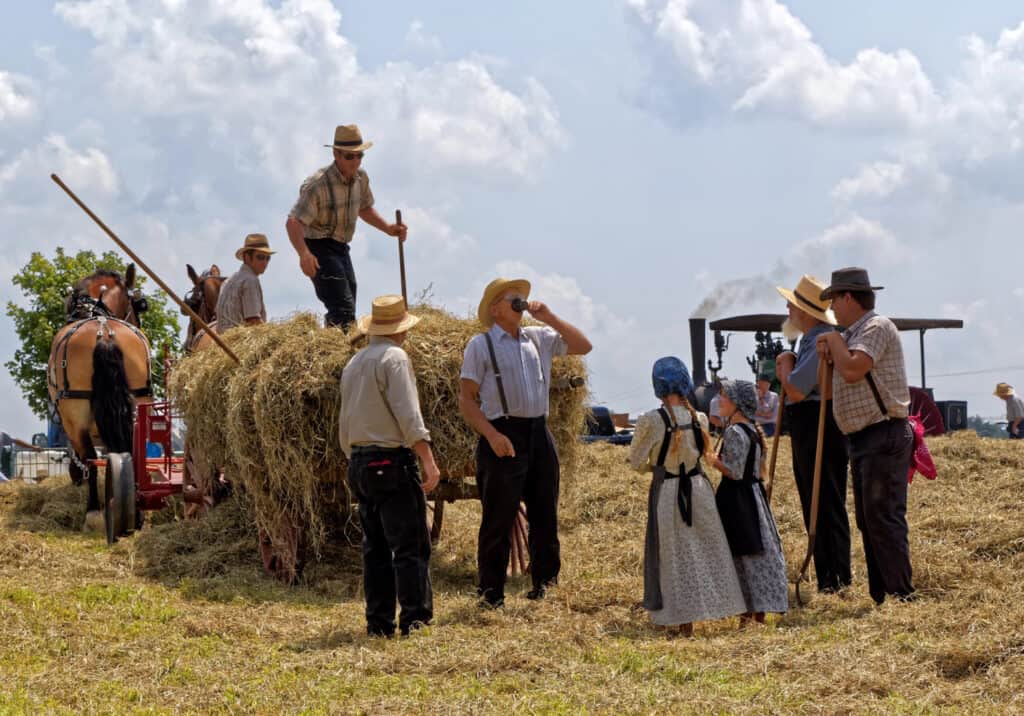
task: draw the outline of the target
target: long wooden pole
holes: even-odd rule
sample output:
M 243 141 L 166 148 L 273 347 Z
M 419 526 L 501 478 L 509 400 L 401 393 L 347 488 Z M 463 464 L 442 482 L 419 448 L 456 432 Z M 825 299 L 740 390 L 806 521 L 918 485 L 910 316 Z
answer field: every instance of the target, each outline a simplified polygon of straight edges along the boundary
M 92 218 L 101 229 L 163 290 L 166 294 L 209 335 L 220 348 L 224 350 L 236 363 L 240 363 L 239 359 L 216 332 L 190 307 L 185 303 L 161 280 L 159 276 L 148 267 L 99 217 L 55 174 L 51 174 L 51 179 L 66 192 L 71 199 L 88 215 Z
M 818 380 L 819 392 L 821 397 L 820 404 L 812 488 L 812 494 L 808 528 L 808 541 L 807 552 L 795 584 L 798 603 L 802 606 L 806 603 L 801 594 L 800 586 L 807 573 L 813 555 L 816 538 L 816 527 L 818 511 L 825 425 L 829 391 L 831 387 L 832 367 L 826 360 L 819 360 Z
M 408 302 L 406 284 L 406 278 L 404 256 L 404 243 L 399 235 L 398 242 L 402 296 L 408 310 Z M 400 227 L 402 224 L 401 210 L 396 210 L 396 224 Z
M 779 402 L 774 429 L 772 446 L 766 491 L 766 498 L 770 506 L 771 501 L 775 477 L 777 458 L 781 432 L 785 402 L 785 393 L 783 392 L 779 397 Z

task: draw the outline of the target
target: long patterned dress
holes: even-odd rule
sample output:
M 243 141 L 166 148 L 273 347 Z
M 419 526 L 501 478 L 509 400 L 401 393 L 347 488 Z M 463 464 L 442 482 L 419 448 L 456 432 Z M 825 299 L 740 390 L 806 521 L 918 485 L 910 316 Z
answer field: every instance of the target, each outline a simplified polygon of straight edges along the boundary
M 681 479 L 667 479 L 651 486 L 656 492 L 657 549 L 655 555 L 645 554 L 645 577 L 656 567 L 661 596 L 661 608 L 650 609 L 649 595 L 645 594 L 645 603 L 655 624 L 669 626 L 727 617 L 743 613 L 745 605 L 727 540 L 716 507 L 713 486 L 702 473 L 692 477 L 691 507 L 692 525 L 686 525 L 677 502 Z M 650 471 L 656 462 L 667 431 L 658 410 L 653 410 L 638 417 L 629 458 L 631 465 L 638 471 Z M 671 410 L 672 420 L 682 427 L 678 443 L 668 450 L 664 464 L 670 476 L 688 472 L 697 465 L 700 457 L 693 431 L 690 413 L 683 406 L 673 406 Z M 708 418 L 698 412 L 698 419 L 706 431 Z M 651 564 L 652 558 L 657 560 L 657 565 Z
M 759 554 L 734 557 L 735 566 L 748 612 L 762 612 L 785 613 L 788 609 L 788 582 L 784 557 L 776 523 L 759 484 L 751 484 L 750 488 L 754 491 L 758 512 L 759 529 L 763 551 Z M 737 425 L 731 425 L 724 431 L 721 459 L 732 475 L 723 479 L 742 479 L 749 449 L 756 450 L 753 466 L 755 478 L 760 479 L 761 447 L 757 442 L 752 443 L 746 432 Z

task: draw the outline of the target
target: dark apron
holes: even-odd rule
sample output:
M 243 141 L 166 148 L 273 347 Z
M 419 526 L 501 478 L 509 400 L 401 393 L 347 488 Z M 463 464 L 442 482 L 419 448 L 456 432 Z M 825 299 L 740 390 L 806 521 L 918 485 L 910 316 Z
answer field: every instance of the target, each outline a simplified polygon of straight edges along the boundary
M 754 477 L 754 461 L 756 456 L 755 441 L 759 440 L 754 429 L 743 423 L 735 423 L 746 432 L 751 441 L 742 479 L 736 480 L 724 476 L 716 492 L 716 503 L 732 554 L 736 556 L 759 555 L 763 550 L 760 529 L 759 513 L 754 489 L 764 489 L 761 481 Z

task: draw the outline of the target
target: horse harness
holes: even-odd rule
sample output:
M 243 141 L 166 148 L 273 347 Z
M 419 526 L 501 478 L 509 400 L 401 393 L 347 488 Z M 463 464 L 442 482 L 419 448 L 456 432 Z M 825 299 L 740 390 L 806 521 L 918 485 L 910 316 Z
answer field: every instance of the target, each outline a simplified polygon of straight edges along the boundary
M 92 390 L 71 390 L 67 367 L 67 355 L 68 345 L 72 336 L 87 324 L 94 321 L 98 323 L 97 340 L 105 338 L 112 339 L 116 333 L 110 322 L 126 327 L 145 342 L 145 337 L 139 329 L 126 321 L 112 317 L 102 302 L 85 296 L 95 303 L 94 307 L 100 314 L 82 318 L 75 313 L 84 303 L 80 296 L 76 301 L 68 323 L 74 323 L 56 346 L 54 352 L 55 356 L 59 356 L 59 366 L 62 373 L 63 388 L 55 382 L 53 374 L 48 371 L 50 385 L 55 391 L 54 404 L 64 399 L 92 399 Z M 129 390 L 134 397 L 152 397 L 151 372 L 151 360 L 147 350 L 147 381 L 145 387 Z M 103 310 L 99 311 L 100 306 Z

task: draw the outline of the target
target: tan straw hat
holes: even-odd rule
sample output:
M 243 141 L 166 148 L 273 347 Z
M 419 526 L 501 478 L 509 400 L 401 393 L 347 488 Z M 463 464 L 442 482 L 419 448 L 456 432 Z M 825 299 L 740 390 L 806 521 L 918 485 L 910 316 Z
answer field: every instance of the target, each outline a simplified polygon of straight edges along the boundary
M 249 234 L 245 239 L 243 247 L 239 249 L 235 252 L 235 259 L 242 260 L 244 252 L 249 251 L 254 251 L 269 255 L 277 253 L 269 249 L 269 242 L 266 236 L 262 234 Z
M 520 292 L 523 298 L 528 298 L 532 286 L 526 279 L 514 279 L 496 278 L 487 285 L 478 307 L 478 317 L 480 322 L 489 328 L 494 322 L 490 312 L 490 308 L 507 290 L 514 290 Z
M 354 125 L 340 125 L 336 127 L 333 144 L 324 145 L 324 146 L 342 151 L 353 152 L 359 152 L 364 151 L 372 147 L 373 142 L 364 142 L 358 126 Z
M 371 335 L 386 336 L 404 332 L 416 325 L 421 319 L 407 312 L 404 299 L 397 295 L 384 295 L 376 297 L 373 301 L 371 314 L 362 317 L 358 320 L 357 327 L 360 333 Z
M 996 396 L 1001 398 L 1011 396 L 1015 394 L 1014 388 L 1010 385 L 1002 382 L 998 383 L 993 394 Z
M 829 301 L 820 298 L 825 287 L 820 280 L 810 275 L 804 274 L 794 290 L 789 290 L 782 287 L 777 287 L 777 291 L 790 303 L 808 315 L 832 325 L 836 325 L 836 320 L 829 306 Z

